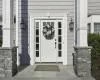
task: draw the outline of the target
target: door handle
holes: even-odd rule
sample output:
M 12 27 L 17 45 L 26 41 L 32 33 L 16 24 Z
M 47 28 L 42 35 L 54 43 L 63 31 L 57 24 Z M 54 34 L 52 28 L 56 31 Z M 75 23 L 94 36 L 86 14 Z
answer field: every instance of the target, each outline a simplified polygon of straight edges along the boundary
M 55 40 L 55 49 L 56 47 L 56 38 Z

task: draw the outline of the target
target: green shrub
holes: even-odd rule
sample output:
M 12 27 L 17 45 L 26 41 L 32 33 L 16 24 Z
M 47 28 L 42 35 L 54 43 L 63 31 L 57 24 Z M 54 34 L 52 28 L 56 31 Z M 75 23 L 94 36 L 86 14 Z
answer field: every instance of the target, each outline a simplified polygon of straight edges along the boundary
M 2 47 L 2 37 L 0 37 L 0 47 Z
M 91 58 L 92 62 L 92 69 L 95 69 L 100 67 L 100 34 L 88 34 L 88 45 L 93 47 L 92 50 Z

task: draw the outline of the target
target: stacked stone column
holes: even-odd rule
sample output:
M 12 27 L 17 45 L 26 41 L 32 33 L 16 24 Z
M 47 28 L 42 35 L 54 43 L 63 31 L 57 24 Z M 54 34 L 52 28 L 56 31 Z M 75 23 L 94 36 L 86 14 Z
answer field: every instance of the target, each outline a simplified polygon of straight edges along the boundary
M 74 56 L 74 68 L 76 75 L 80 77 L 87 76 L 91 76 L 91 48 L 93 47 L 74 47 L 75 51 Z
M 12 47 L 8 48 L 9 47 L 2 47 L 4 48 L 0 48 L 0 77 L 13 77 L 17 72 L 17 61 L 16 63 L 17 59 L 17 48 L 16 47 Z

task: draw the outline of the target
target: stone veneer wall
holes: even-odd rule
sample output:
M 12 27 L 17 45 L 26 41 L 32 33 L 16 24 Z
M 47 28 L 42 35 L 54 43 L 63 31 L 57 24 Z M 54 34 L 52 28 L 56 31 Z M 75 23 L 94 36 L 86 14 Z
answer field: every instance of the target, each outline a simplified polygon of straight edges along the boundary
M 4 47 L 1 47 L 0 50 L 0 77 L 13 77 L 17 72 L 17 63 L 16 65 L 17 61 L 17 47 L 12 47 L 8 48 Z
M 73 63 L 75 72 L 77 76 L 82 77 L 87 76 L 91 76 L 91 51 L 92 47 L 74 47 L 75 52 L 73 56 L 74 56 L 73 60 L 74 58 L 73 62 L 74 61 Z

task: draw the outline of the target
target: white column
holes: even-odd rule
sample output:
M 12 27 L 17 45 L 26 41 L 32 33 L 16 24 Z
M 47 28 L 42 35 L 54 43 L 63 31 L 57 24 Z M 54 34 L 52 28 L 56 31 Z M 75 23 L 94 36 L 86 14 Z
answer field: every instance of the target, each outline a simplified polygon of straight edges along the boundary
M 2 47 L 11 47 L 13 41 L 12 40 L 12 34 L 13 36 L 12 31 L 13 17 L 13 0 L 1 0 L 3 1 L 2 6 L 2 8 L 3 12 L 2 10 L 3 22 L 3 29 L 2 27 L 3 31 L 3 43 Z
M 16 0 L 16 46 L 18 46 L 18 32 L 19 24 L 19 20 L 18 16 L 20 15 L 18 15 L 19 11 L 19 5 L 18 7 L 19 3 L 18 4 L 19 0 Z M 17 49 L 17 66 L 21 65 L 20 64 L 20 63 L 19 50 L 19 46 Z
M 77 0 L 77 46 L 84 47 L 88 46 L 87 43 L 87 28 L 88 30 L 87 25 L 87 20 L 88 12 L 87 14 L 88 8 L 88 0 Z

